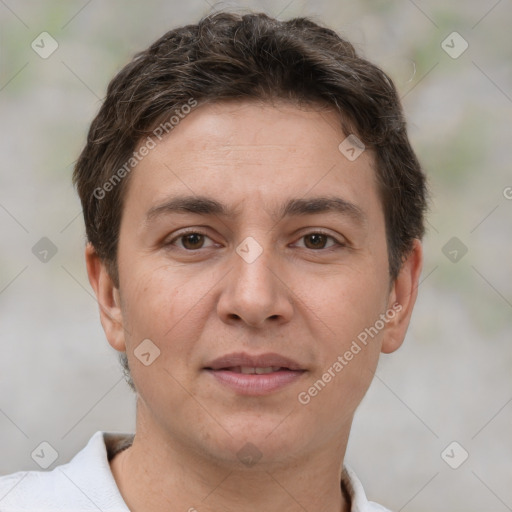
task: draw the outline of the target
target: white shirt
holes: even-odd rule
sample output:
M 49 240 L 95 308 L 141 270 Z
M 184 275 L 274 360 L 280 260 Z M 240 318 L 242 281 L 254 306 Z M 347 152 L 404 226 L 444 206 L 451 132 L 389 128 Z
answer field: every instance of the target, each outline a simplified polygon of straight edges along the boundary
M 117 452 L 130 445 L 133 439 L 133 434 L 97 431 L 90 439 L 88 443 L 69 463 L 57 466 L 51 471 L 21 471 L 0 477 L 0 512 L 130 512 L 119 491 L 109 465 L 109 459 Z M 390 512 L 382 506 L 367 500 L 361 484 L 351 469 L 345 467 L 343 481 L 351 500 L 351 512 Z

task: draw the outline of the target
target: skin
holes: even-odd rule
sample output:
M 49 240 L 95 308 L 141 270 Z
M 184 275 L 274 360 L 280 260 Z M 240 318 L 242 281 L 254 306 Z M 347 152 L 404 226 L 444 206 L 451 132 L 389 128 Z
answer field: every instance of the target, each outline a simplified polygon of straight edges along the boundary
M 132 511 L 182 510 L 215 511 L 348 511 L 350 506 L 340 488 L 341 470 L 354 413 L 370 384 L 381 352 L 390 353 L 401 346 L 410 320 L 422 265 L 422 247 L 417 239 L 396 280 L 390 283 L 383 208 L 376 188 L 373 154 L 367 149 L 352 163 L 337 148 L 344 138 L 336 112 L 315 108 L 300 108 L 289 103 L 228 102 L 198 106 L 132 170 L 123 210 L 118 251 L 119 290 L 90 244 L 86 249 L 87 273 L 100 305 L 101 321 L 109 342 L 117 351 L 126 351 L 137 392 L 136 436 L 132 447 L 115 456 L 110 466 L 123 498 Z M 256 354 L 275 352 L 297 360 L 307 371 L 293 384 L 266 396 L 242 396 L 218 383 L 203 367 L 218 356 L 240 351 Z M 312 386 L 361 333 L 397 302 L 402 309 L 306 406 L 298 402 L 297 395 Z M 288 199 L 336 196 L 356 205 L 365 215 L 362 223 L 343 213 L 325 212 L 279 218 L 278 210 Z M 237 212 L 228 216 L 170 212 L 146 222 L 147 212 L 175 195 L 210 196 Z M 134 350 L 147 337 L 159 348 L 160 356 L 147 367 L 134 356 Z M 257 241 L 263 253 L 249 264 L 235 250 L 249 235 Z M 252 467 L 242 464 L 236 453 L 248 443 L 256 446 L 262 458 Z M 207 236 L 180 238 L 186 227 Z M 319 230 L 329 237 L 314 237 Z

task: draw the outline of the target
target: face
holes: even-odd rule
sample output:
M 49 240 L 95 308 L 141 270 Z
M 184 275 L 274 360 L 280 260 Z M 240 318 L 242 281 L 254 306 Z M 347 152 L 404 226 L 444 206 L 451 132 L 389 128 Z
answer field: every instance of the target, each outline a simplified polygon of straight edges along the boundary
M 114 291 L 109 317 L 101 316 L 109 341 L 117 350 L 126 351 L 139 399 L 137 412 L 145 426 L 190 449 L 217 460 L 236 461 L 238 451 L 250 441 L 268 463 L 332 451 L 345 445 L 353 415 L 370 383 L 381 351 L 391 352 L 401 344 L 408 321 L 407 305 L 392 306 L 404 295 L 411 302 L 411 285 L 419 269 L 390 285 L 383 209 L 377 190 L 373 156 L 368 149 L 352 162 L 337 148 L 345 138 L 336 112 L 304 109 L 286 103 L 273 104 L 227 102 L 198 106 L 134 168 L 125 198 L 118 249 L 119 289 Z M 246 375 L 252 366 L 265 374 Z

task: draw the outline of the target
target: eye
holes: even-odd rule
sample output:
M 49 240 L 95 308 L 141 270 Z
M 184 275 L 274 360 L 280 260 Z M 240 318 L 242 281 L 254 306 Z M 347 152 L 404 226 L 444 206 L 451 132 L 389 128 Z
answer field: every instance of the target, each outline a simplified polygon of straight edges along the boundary
M 201 249 L 214 246 L 213 241 L 203 232 L 196 230 L 189 231 L 180 233 L 164 245 L 169 246 L 176 246 L 180 249 L 191 252 Z M 305 240 L 304 248 L 312 250 L 327 250 L 336 247 L 344 247 L 347 245 L 342 243 L 332 236 L 321 231 L 315 231 L 304 235 L 298 240 Z M 206 239 L 211 241 L 210 245 L 205 246 Z M 331 241 L 330 245 L 327 244 Z
M 199 231 L 195 230 L 193 231 L 183 232 L 179 235 L 175 237 L 164 245 L 176 245 L 175 242 L 177 241 L 181 241 L 181 245 L 178 245 L 179 248 L 189 251 L 194 251 L 199 249 L 204 248 L 205 239 L 211 240 L 207 235 Z
M 345 245 L 332 236 L 320 231 L 316 231 L 318 232 L 313 232 L 303 235 L 300 240 L 304 239 L 306 241 L 305 248 L 315 250 L 329 249 L 336 246 L 343 247 Z M 334 242 L 332 245 L 326 247 L 326 244 L 329 239 Z

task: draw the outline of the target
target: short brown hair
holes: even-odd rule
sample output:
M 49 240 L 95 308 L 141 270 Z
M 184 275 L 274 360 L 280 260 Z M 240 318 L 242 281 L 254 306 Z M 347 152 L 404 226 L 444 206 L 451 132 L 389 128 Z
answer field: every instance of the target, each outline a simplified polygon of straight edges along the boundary
M 75 166 L 73 178 L 82 203 L 87 237 L 107 267 L 114 283 L 118 288 L 117 250 L 123 203 L 134 153 L 143 140 L 175 112 L 191 101 L 212 102 L 224 100 L 263 100 L 284 99 L 298 103 L 314 103 L 333 106 L 340 114 L 341 127 L 346 135 L 353 134 L 374 152 L 376 174 L 385 217 L 390 279 L 395 279 L 416 238 L 421 239 L 424 234 L 424 214 L 427 208 L 426 179 L 408 138 L 400 100 L 392 80 L 378 67 L 357 55 L 354 47 L 335 32 L 305 17 L 281 21 L 260 13 L 241 14 L 218 12 L 204 17 L 199 22 L 169 31 L 148 48 L 137 54 L 110 82 L 105 100 L 91 125 L 86 144 Z

